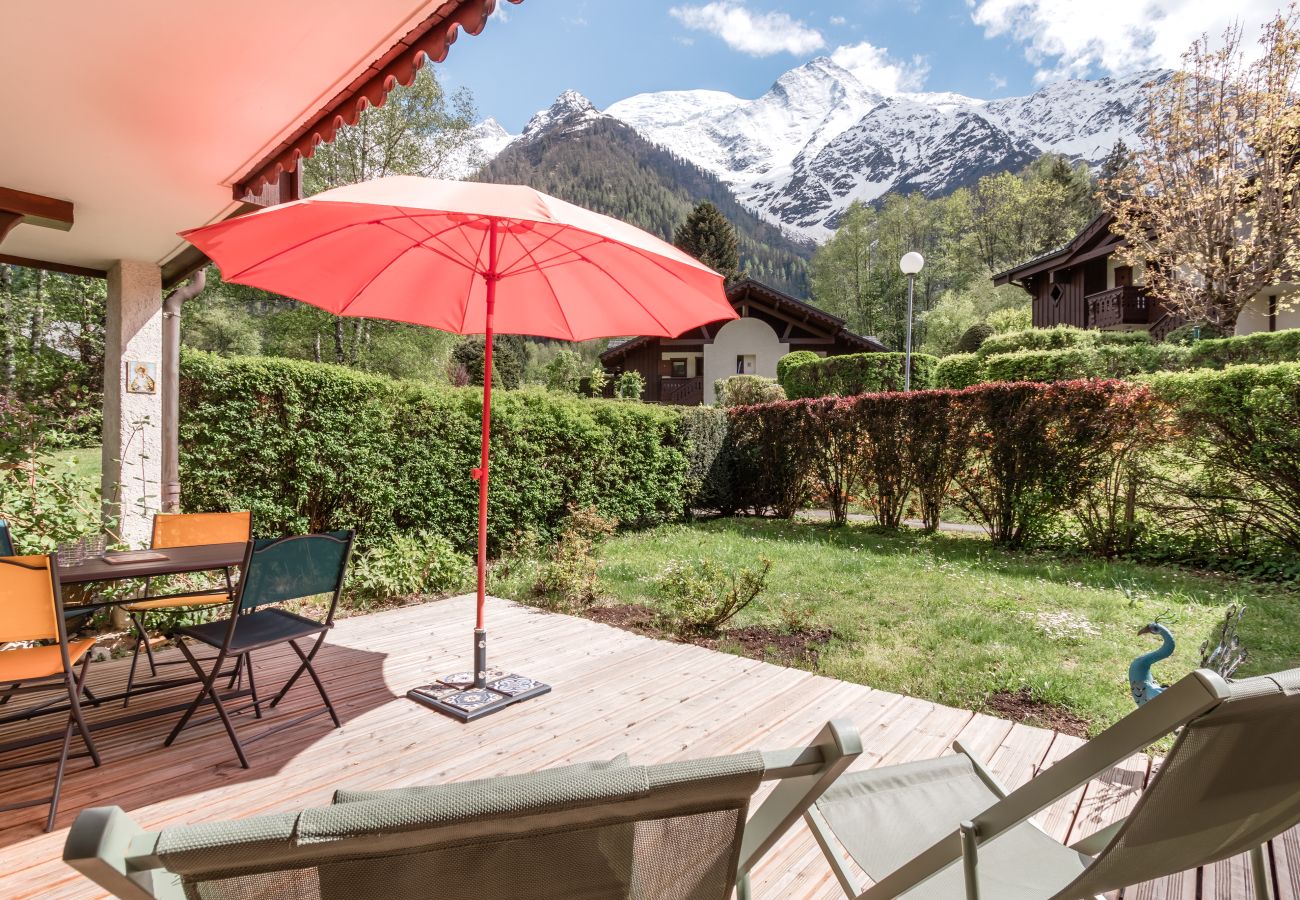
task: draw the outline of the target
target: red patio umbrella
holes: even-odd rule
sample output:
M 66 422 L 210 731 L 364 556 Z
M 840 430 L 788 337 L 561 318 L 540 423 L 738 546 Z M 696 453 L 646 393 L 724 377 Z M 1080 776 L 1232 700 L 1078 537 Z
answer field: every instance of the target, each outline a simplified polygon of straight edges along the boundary
M 410 322 L 460 334 L 485 334 L 485 353 L 480 466 L 472 472 L 479 483 L 477 604 L 473 672 L 448 675 L 439 684 L 412 691 L 412 697 L 467 721 L 550 688 L 521 676 L 504 676 L 489 683 L 484 618 L 493 333 L 500 332 L 572 340 L 625 335 L 674 337 L 698 326 L 736 317 L 723 291 L 723 277 L 674 247 L 637 228 L 524 187 L 397 176 L 347 186 L 182 233 L 218 265 L 224 279 L 292 297 L 335 314 Z

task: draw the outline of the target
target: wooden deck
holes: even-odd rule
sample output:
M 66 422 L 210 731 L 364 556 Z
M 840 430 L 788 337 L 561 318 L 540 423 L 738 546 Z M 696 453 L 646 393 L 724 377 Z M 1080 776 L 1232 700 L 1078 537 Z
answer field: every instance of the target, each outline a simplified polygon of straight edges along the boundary
M 341 621 L 318 660 L 344 725 L 335 731 L 324 716 L 246 745 L 253 768 L 241 770 L 219 723 L 188 730 L 172 748 L 161 748 L 170 717 L 99 734 L 105 764 L 96 771 L 83 759 L 70 765 L 56 833 L 41 834 L 44 812 L 39 807 L 0 815 L 0 898 L 97 896 L 96 890 L 60 861 L 64 830 L 82 807 L 109 804 L 124 806 L 145 828 L 325 805 L 335 787 L 377 788 L 515 773 L 627 752 L 637 763 L 790 746 L 809 740 L 828 717 L 848 717 L 861 728 L 866 751 L 857 766 L 875 766 L 942 754 L 957 737 L 986 759 L 1005 782 L 1017 785 L 1079 745 L 1079 739 L 983 715 L 691 646 L 651 640 L 585 620 L 550 614 L 496 599 L 489 606 L 493 663 L 552 683 L 554 693 L 469 725 L 457 724 L 403 698 L 406 689 L 460 662 L 469 651 L 472 599 L 457 599 Z M 1136 756 L 1040 815 L 1045 829 L 1066 841 L 1091 832 L 1129 810 L 1152 771 L 1148 758 Z M 759 898 L 830 898 L 843 896 L 802 824 L 756 870 L 754 885 Z M 1252 897 L 1245 857 L 1125 891 L 1128 900 L 1215 900 Z M 1273 843 L 1270 854 L 1282 898 L 1300 898 L 1300 836 L 1294 831 Z M 252 737 L 307 708 L 316 695 L 304 678 L 283 706 L 259 722 L 244 714 L 236 721 L 242 735 Z M 5 775 L 5 797 L 41 796 L 50 771 L 47 767 Z M 266 694 L 285 677 L 296 659 L 269 653 L 257 660 L 257 681 Z M 125 660 L 92 666 L 92 684 L 108 685 L 125 679 Z M 169 703 L 191 694 L 150 697 L 151 704 Z M 92 719 L 117 712 L 95 709 Z

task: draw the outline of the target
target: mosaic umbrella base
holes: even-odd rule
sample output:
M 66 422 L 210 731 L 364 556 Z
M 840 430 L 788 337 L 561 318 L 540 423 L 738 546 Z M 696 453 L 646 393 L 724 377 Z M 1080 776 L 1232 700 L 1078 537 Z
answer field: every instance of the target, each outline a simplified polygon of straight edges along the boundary
M 550 685 L 516 674 L 508 674 L 500 670 L 488 670 L 484 687 L 474 687 L 474 672 L 459 672 L 450 674 L 429 685 L 413 688 L 406 694 L 409 698 L 463 722 L 471 721 L 491 714 L 512 705 L 551 692 Z

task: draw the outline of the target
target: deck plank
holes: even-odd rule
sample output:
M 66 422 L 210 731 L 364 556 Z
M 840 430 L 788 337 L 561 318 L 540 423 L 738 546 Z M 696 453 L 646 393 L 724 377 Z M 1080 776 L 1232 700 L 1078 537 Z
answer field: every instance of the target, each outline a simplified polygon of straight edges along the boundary
M 98 891 L 59 860 L 65 831 L 80 807 L 119 804 L 147 829 L 327 804 L 336 787 L 370 789 L 508 774 L 627 753 L 637 763 L 794 746 L 810 739 L 828 718 L 847 718 L 861 730 L 866 750 L 854 768 L 891 764 L 947 753 L 957 737 L 1012 789 L 1081 744 L 1078 739 L 968 711 L 684 644 L 652 640 L 582 619 L 549 614 L 505 601 L 490 602 L 493 664 L 548 681 L 554 693 L 464 726 L 404 699 L 406 689 L 462 665 L 469 642 L 473 598 L 456 599 L 341 620 L 321 653 L 318 666 L 344 723 L 336 730 L 325 716 L 246 744 L 252 768 L 241 769 L 219 723 L 189 728 L 172 748 L 161 747 L 172 717 L 97 734 L 106 765 L 95 771 L 82 760 L 71 764 L 56 833 L 43 835 L 40 808 L 0 814 L 0 897 L 95 897 Z M 755 896 L 828 899 L 843 896 L 807 829 L 800 823 L 753 872 Z M 1098 828 L 1131 807 L 1147 763 L 1136 757 L 1047 810 L 1039 817 L 1048 831 L 1062 838 Z M 236 718 L 241 738 L 253 738 L 319 704 L 306 680 L 260 722 L 247 713 Z M 1294 831 L 1275 842 L 1273 853 L 1285 900 L 1300 897 L 1300 839 Z M 267 695 L 296 668 L 296 656 L 267 651 L 256 658 L 257 682 Z M 16 772 L 5 780 L 5 795 L 38 797 L 45 791 L 48 768 Z M 1197 884 L 1193 873 L 1190 893 L 1167 880 L 1127 892 L 1128 899 L 1194 900 Z M 126 660 L 92 666 L 92 684 L 105 691 L 125 680 Z M 134 700 L 132 709 L 156 708 L 194 696 L 191 687 Z M 1206 896 L 1239 896 L 1237 871 L 1228 866 L 1224 891 Z M 51 727 L 48 720 L 6 730 L 6 734 Z M 90 711 L 92 722 L 118 713 L 104 708 Z

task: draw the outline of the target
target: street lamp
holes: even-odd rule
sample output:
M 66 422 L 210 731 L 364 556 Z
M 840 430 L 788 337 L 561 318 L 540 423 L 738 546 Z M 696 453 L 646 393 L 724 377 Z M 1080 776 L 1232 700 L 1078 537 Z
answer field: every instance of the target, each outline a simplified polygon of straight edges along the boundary
M 923 269 L 924 259 L 921 254 L 913 251 L 903 255 L 899 263 L 900 270 L 908 277 L 908 295 L 905 358 L 905 391 L 910 391 L 912 342 L 913 303 L 915 277 Z

